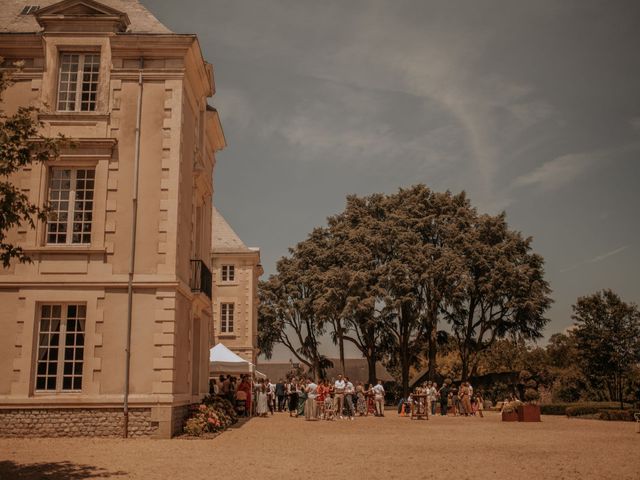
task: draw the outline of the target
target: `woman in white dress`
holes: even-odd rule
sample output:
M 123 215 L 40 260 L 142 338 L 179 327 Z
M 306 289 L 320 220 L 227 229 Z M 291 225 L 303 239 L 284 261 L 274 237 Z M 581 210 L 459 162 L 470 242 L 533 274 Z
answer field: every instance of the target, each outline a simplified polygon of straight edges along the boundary
M 258 385 L 257 389 L 256 408 L 256 414 L 259 416 L 266 417 L 269 411 L 268 402 L 267 391 L 267 387 L 264 380 L 260 379 Z

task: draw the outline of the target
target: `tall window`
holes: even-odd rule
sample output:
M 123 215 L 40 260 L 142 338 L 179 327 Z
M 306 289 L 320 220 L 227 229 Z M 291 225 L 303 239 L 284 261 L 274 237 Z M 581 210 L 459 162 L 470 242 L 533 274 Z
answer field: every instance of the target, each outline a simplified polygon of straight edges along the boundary
M 36 391 L 78 391 L 82 389 L 82 377 L 84 353 L 84 339 L 86 316 L 86 306 L 81 304 L 46 304 L 40 306 L 38 344 L 36 364 Z
M 89 53 L 63 53 L 60 57 L 59 84 L 58 85 L 58 111 L 94 111 L 96 107 L 100 55 Z
M 221 333 L 232 333 L 234 330 L 234 303 L 221 303 Z
M 56 168 L 52 168 L 50 172 L 48 200 L 51 208 L 47 225 L 46 244 L 91 244 L 92 212 L 93 208 L 95 173 L 95 169 Z
M 222 265 L 221 270 L 222 281 L 225 282 L 230 282 L 235 281 L 235 266 L 233 265 Z

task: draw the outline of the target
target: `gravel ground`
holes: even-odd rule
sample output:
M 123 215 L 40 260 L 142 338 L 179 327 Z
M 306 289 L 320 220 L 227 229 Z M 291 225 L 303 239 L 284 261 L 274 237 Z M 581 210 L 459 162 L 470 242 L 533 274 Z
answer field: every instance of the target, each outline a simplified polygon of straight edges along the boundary
M 488 413 L 486 418 L 435 417 L 428 421 L 415 421 L 388 412 L 384 418 L 358 418 L 354 421 L 310 422 L 280 414 L 267 418 L 255 418 L 210 440 L 174 439 L 170 440 L 124 439 L 0 439 L 0 479 L 78 479 L 83 478 L 146 479 L 221 479 L 258 478 L 262 480 L 359 478 L 363 480 L 437 478 L 456 479 L 600 479 L 640 479 L 640 437 L 633 423 L 611 422 L 545 416 L 540 424 L 502 423 L 498 414 Z

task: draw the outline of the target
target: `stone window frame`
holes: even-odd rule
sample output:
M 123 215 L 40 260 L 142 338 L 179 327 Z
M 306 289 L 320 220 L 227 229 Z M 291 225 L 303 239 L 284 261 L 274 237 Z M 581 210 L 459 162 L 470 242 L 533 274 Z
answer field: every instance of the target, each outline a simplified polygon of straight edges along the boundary
M 226 283 L 231 283 L 236 282 L 236 273 L 235 264 L 222 264 L 221 267 L 221 282 Z
M 100 51 L 90 50 L 82 50 L 74 51 L 61 48 L 58 52 L 57 77 L 56 88 L 56 106 L 55 111 L 63 113 L 75 113 L 79 112 L 88 113 L 97 111 L 100 81 L 100 73 L 102 58 Z M 63 82 L 63 75 L 66 73 L 71 74 L 71 72 L 64 72 L 62 68 L 66 65 L 75 65 L 77 69 L 75 73 L 77 77 L 73 85 L 70 81 Z M 62 101 L 63 86 L 65 84 L 70 88 L 63 93 L 72 94 L 73 99 L 67 98 Z M 63 58 L 72 56 L 77 56 L 77 62 L 65 62 Z M 65 108 L 64 105 L 68 105 L 73 101 L 73 108 Z M 89 80 L 84 79 L 86 75 L 89 75 Z M 86 100 L 82 97 L 86 94 L 88 96 Z M 96 62 L 94 57 L 98 57 Z
M 220 334 L 233 334 L 235 325 L 235 317 L 236 311 L 235 306 L 235 302 L 220 302 Z
M 84 381 L 87 342 L 88 306 L 86 302 L 43 302 L 36 303 L 35 340 L 35 350 L 32 364 L 33 370 L 33 395 L 70 394 L 82 393 Z M 46 372 L 44 376 L 46 382 L 48 378 L 55 378 L 54 388 L 38 388 L 39 377 L 43 376 L 39 369 L 41 362 L 40 353 L 42 346 L 43 335 L 47 335 L 50 342 L 52 334 L 57 334 L 56 368 L 55 377 L 49 373 L 49 359 L 43 362 Z M 51 330 L 50 325 L 45 334 L 42 329 L 43 321 L 52 321 L 57 318 L 60 323 L 57 332 Z M 76 329 L 72 331 L 68 331 L 69 321 L 74 321 L 78 322 L 83 321 L 82 331 Z M 51 314 L 44 319 L 44 310 L 48 306 L 52 313 L 57 306 L 60 310 L 60 316 L 56 317 Z M 76 307 L 76 314 L 73 319 L 69 319 L 69 307 Z M 72 348 L 72 358 L 66 358 L 67 348 Z M 64 388 L 66 379 L 71 379 L 71 388 Z M 71 364 L 71 373 L 65 373 L 66 366 Z M 69 335 L 73 335 L 73 345 L 69 344 Z M 78 334 L 82 335 L 82 343 L 78 344 Z M 79 388 L 75 388 L 75 379 L 79 379 Z M 78 362 L 77 355 L 81 349 L 82 357 Z M 74 368 L 80 364 L 80 373 Z M 84 315 L 79 314 L 82 309 Z
M 45 222 L 43 240 L 44 246 L 66 246 L 70 247 L 77 246 L 90 246 L 94 241 L 95 208 L 97 187 L 96 182 L 96 162 L 77 164 L 72 165 L 68 164 L 52 164 L 47 167 L 46 194 L 47 201 L 51 202 L 52 183 L 54 180 L 53 171 L 71 170 L 70 187 L 67 202 L 69 204 L 66 211 L 68 217 L 67 221 L 66 238 L 65 242 L 49 241 L 51 235 L 55 235 L 59 233 L 50 231 L 50 228 L 53 223 L 60 223 L 49 220 Z M 78 171 L 93 172 L 93 178 L 89 179 L 85 177 L 84 181 L 93 180 L 93 186 L 92 190 L 84 189 L 85 194 L 90 191 L 92 197 L 90 200 L 92 206 L 90 211 L 85 208 L 88 199 L 79 200 L 84 204 L 81 211 L 77 211 L 75 207 L 78 200 L 76 196 L 78 192 L 77 186 L 78 178 Z M 77 242 L 73 241 L 74 233 L 73 228 L 76 223 L 79 223 L 83 227 L 87 223 L 84 218 L 88 212 L 91 216 L 90 224 L 92 229 L 88 232 L 80 231 L 81 241 Z M 78 222 L 74 218 L 77 213 L 81 213 L 84 217 Z M 89 242 L 83 241 L 87 233 L 89 236 Z
M 47 221 L 38 222 L 34 240 L 35 246 L 27 249 L 31 251 L 58 252 L 102 251 L 106 248 L 105 243 L 105 236 L 107 200 L 107 187 L 109 172 L 109 162 L 112 156 L 112 150 L 115 144 L 113 140 L 96 142 L 96 139 L 73 139 L 74 146 L 62 150 L 59 159 L 47 161 L 37 165 L 38 204 L 44 206 L 49 196 L 49 191 L 51 168 L 60 168 L 95 169 L 93 207 L 91 234 L 91 243 L 69 243 L 63 244 L 47 243 Z
M 45 67 L 42 80 L 42 101 L 45 106 L 45 110 L 41 113 L 53 118 L 70 119 L 82 119 L 103 117 L 109 113 L 109 87 L 111 75 L 111 52 L 108 37 L 90 35 L 81 37 L 55 36 L 44 37 L 45 49 Z M 99 62 L 97 76 L 96 105 L 93 110 L 83 111 L 78 108 L 74 110 L 58 110 L 58 100 L 61 60 L 63 54 L 92 54 L 99 55 Z

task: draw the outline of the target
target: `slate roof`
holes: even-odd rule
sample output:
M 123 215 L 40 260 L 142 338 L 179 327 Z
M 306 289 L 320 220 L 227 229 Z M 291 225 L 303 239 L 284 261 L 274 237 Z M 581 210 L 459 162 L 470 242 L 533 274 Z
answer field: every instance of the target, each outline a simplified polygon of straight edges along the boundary
M 254 251 L 256 249 L 248 248 L 235 232 L 217 209 L 213 206 L 212 233 L 212 247 L 214 252 L 247 252 Z
M 37 5 L 41 8 L 57 3 L 61 0 L 2 0 L 0 11 L 0 32 L 25 33 L 34 33 L 42 30 L 33 15 L 19 15 L 26 5 Z M 148 10 L 136 0 L 98 0 L 98 2 L 127 14 L 131 23 L 127 32 L 134 33 L 169 34 L 174 33 L 165 26 Z

